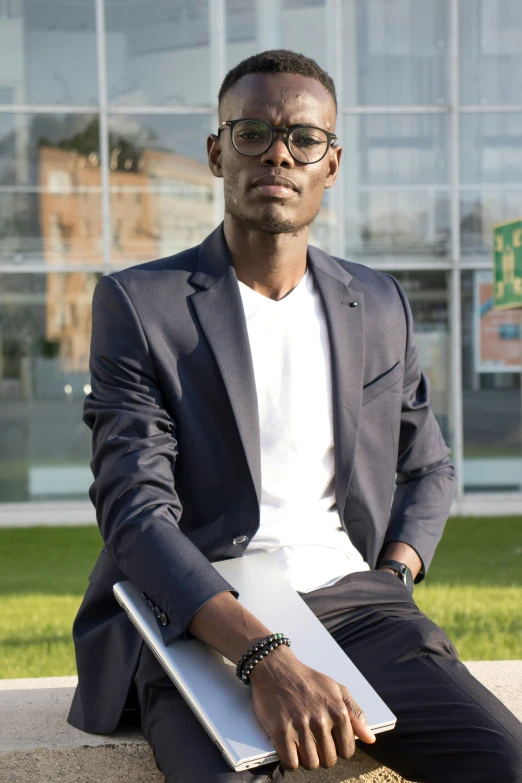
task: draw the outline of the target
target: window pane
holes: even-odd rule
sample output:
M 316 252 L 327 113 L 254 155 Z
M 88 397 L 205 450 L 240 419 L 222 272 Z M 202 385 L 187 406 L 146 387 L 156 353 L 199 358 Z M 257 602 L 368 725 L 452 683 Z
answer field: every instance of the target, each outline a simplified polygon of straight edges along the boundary
M 211 49 L 209 10 L 209 0 L 138 0 L 132 3 L 123 3 L 119 0 L 105 0 L 107 41 L 107 72 L 109 101 L 122 105 L 180 105 L 197 106 L 215 103 L 215 97 L 210 95 Z
M 477 254 L 491 257 L 492 230 L 496 223 L 516 218 L 522 215 L 522 113 L 493 114 L 461 114 L 461 243 L 463 255 Z
M 331 254 L 336 254 L 338 250 L 338 234 L 339 214 L 336 208 L 334 188 L 340 187 L 340 183 L 335 185 L 333 189 L 329 189 L 324 191 L 323 199 L 320 211 L 315 219 L 310 226 L 309 243 Z
M 460 99 L 463 104 L 487 105 L 520 104 L 522 91 L 522 5 L 519 0 L 460 0 Z
M 451 448 L 452 437 L 451 410 L 450 336 L 448 323 L 449 301 L 447 273 L 442 271 L 412 272 L 397 271 L 393 273 L 404 289 L 410 303 L 414 319 L 415 335 L 421 367 L 431 382 L 431 406 L 446 441 Z
M 90 454 L 90 433 L 81 420 L 84 395 L 90 390 L 88 365 L 91 324 L 91 303 L 93 290 L 99 275 L 92 273 L 0 274 L 0 502 L 65 499 L 88 499 L 87 490 L 92 480 L 89 466 Z
M 223 220 L 222 180 L 213 177 L 208 166 L 206 151 L 206 139 L 209 132 L 215 132 L 215 118 L 208 116 L 128 116 L 118 115 L 110 118 L 110 147 L 111 163 L 110 186 L 112 230 L 112 262 L 120 266 L 142 262 L 173 254 L 199 243 Z M 326 191 L 320 213 L 311 226 L 309 242 L 333 253 L 336 246 L 338 216 L 333 204 L 332 191 Z
M 343 72 L 345 105 L 441 105 L 447 103 L 448 0 L 343 0 Z
M 99 161 L 98 120 L 95 116 L 81 115 L 30 115 L 2 114 L 0 118 L 0 263 L 64 265 L 102 264 L 101 182 Z
M 0 92 L 0 102 L 10 104 L 45 104 L 52 105 L 95 104 L 97 100 L 97 77 L 95 23 L 95 0 L 76 0 L 70 3 L 63 0 L 25 0 L 25 2 L 4 2 L 0 11 L 0 68 L 2 88 Z
M 520 393 L 520 359 L 522 352 L 520 336 L 520 311 L 492 311 L 492 273 L 484 271 L 464 271 L 462 275 L 462 340 L 464 447 L 464 483 L 466 491 L 520 491 L 522 484 L 521 400 Z
M 346 118 L 342 165 L 345 169 L 346 253 L 351 256 L 364 256 L 367 263 L 376 263 L 388 257 L 416 259 L 423 264 L 428 257 L 434 260 L 447 257 L 450 245 L 449 200 L 446 129 L 448 118 L 437 115 L 377 115 Z
M 320 66 L 330 72 L 333 64 L 330 59 L 331 49 L 328 44 L 328 17 L 331 12 L 324 0 L 226 0 L 226 16 L 227 38 L 226 63 L 227 71 L 243 59 L 252 55 L 266 50 L 283 48 L 302 53 L 316 60 Z
M 172 254 L 198 243 L 222 220 L 222 214 L 218 214 L 215 193 L 222 188 L 222 181 L 214 178 L 209 170 L 206 154 L 206 138 L 210 131 L 215 132 L 215 119 L 207 116 L 118 116 L 110 117 L 110 139 L 111 161 L 110 189 L 112 228 L 112 262 L 119 264 L 132 264 Z

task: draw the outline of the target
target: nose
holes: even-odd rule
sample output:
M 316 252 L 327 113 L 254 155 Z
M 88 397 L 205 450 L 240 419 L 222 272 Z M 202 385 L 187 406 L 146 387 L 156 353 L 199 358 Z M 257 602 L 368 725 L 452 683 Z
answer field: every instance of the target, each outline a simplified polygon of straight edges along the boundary
M 261 156 L 261 164 L 278 168 L 293 168 L 295 162 L 285 144 L 282 133 L 278 133 L 274 141 L 267 151 Z

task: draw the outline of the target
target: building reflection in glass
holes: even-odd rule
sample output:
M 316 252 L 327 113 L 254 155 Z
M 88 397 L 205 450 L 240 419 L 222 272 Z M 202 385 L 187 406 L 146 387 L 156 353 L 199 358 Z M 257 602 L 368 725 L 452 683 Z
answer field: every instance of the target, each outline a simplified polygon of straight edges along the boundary
M 92 294 L 100 273 L 73 272 L 40 274 L 0 274 L 0 414 L 0 502 L 28 500 L 51 500 L 85 496 L 91 481 L 89 466 L 90 450 L 90 436 L 81 419 L 84 395 L 90 391 L 90 379 L 88 367 Z
M 0 114 L 0 263 L 19 266 L 32 265 L 74 266 L 99 265 L 103 261 L 102 250 L 101 181 L 99 159 L 99 132 L 97 119 L 91 115 Z

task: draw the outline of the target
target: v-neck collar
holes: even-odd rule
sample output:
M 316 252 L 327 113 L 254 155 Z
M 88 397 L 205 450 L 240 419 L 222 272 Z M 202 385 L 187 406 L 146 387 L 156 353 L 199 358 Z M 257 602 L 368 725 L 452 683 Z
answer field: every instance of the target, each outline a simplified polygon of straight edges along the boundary
M 295 294 L 308 287 L 311 277 L 310 271 L 307 266 L 305 273 L 297 285 L 289 293 L 279 300 L 275 300 L 268 297 L 255 290 L 238 280 L 241 295 L 249 299 L 249 301 L 260 305 L 263 300 L 266 302 L 266 308 L 279 306 L 279 308 L 286 303 L 295 300 Z

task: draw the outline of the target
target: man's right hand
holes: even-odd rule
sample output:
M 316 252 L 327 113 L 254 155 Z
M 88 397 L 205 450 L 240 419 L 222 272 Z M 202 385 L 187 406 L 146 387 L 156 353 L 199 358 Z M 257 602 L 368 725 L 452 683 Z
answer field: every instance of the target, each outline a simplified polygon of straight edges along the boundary
M 354 733 L 364 742 L 373 743 L 376 739 L 367 725 L 362 711 L 351 697 L 347 689 L 325 675 L 314 670 L 300 662 L 289 648 L 283 645 L 272 651 L 255 666 L 249 675 L 252 687 L 253 704 L 258 719 L 273 741 L 283 767 L 290 772 L 301 766 L 310 771 L 320 766 L 327 768 L 335 764 L 338 757 L 346 759 L 352 756 L 355 748 Z M 190 632 L 233 662 L 237 661 L 246 650 L 272 632 L 229 593 L 225 592 L 212 597 L 193 617 L 188 627 Z
M 338 758 L 349 759 L 356 749 L 354 735 L 366 743 L 375 743 L 375 736 L 368 726 L 363 712 L 351 697 L 347 689 L 327 676 L 312 669 L 298 660 L 288 647 L 282 645 L 261 661 L 250 673 L 254 709 L 258 719 L 273 741 L 283 767 L 287 771 L 294 771 L 300 766 L 307 770 L 333 767 Z

